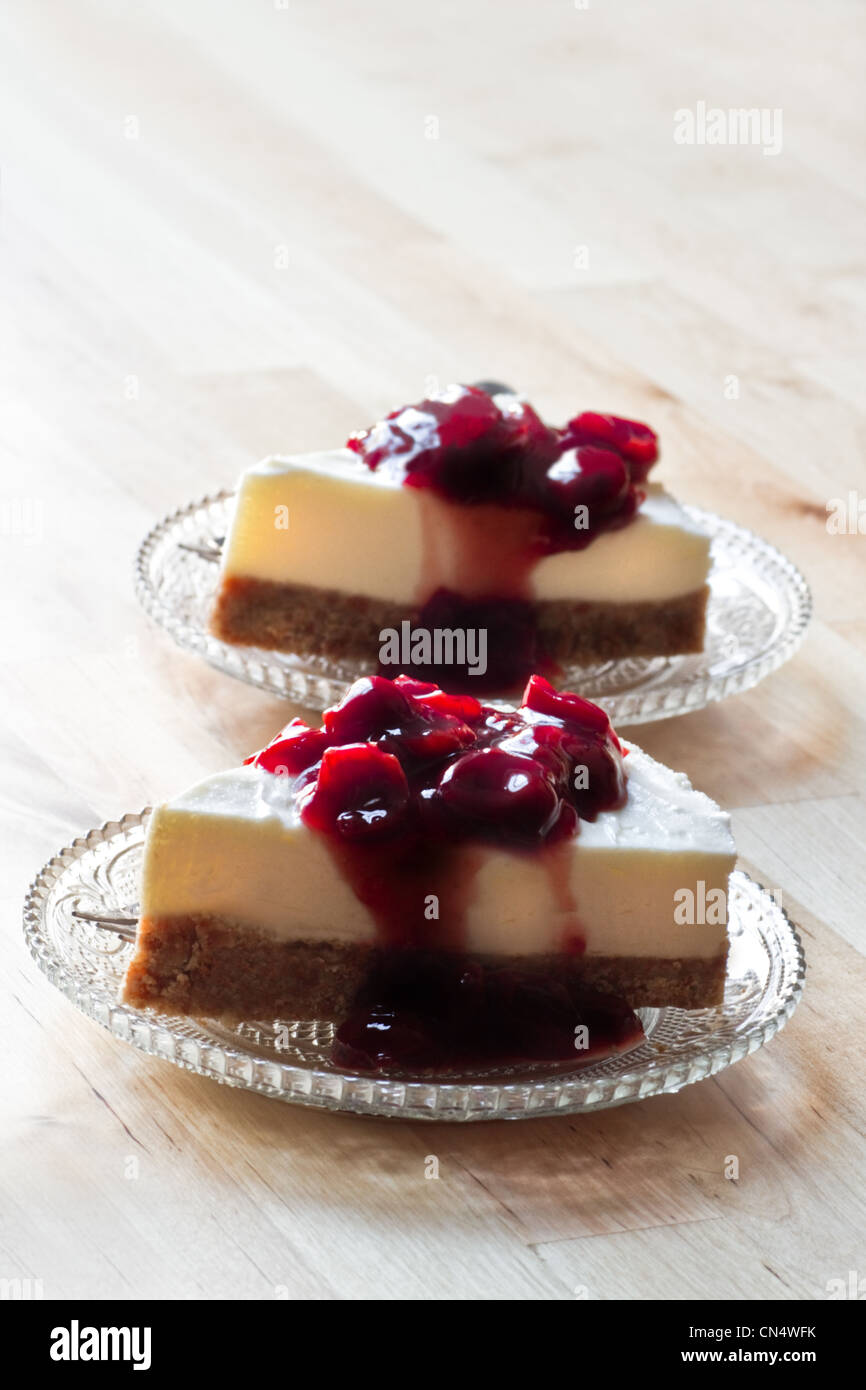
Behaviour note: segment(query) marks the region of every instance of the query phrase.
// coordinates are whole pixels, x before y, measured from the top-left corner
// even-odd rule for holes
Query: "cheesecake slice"
[[[618,739],[602,709],[533,676],[519,708],[502,711],[413,679],[361,678],[315,730],[295,719],[244,766],[212,777],[154,811],[148,830],[136,948],[124,985],[124,999],[135,1005],[224,1020],[329,1018],[338,1024],[337,1044],[354,1066],[447,1065],[472,1057],[574,1057],[576,1028],[587,1026],[590,1048],[623,1044],[641,1033],[632,1010],[645,1006],[710,1007],[722,1001],[727,951],[726,889],[736,856],[728,816],[680,775]]]
[[[645,424],[586,412],[561,429],[550,428],[518,397],[457,385],[414,406],[405,407],[334,451],[266,460],[243,474],[223,558],[211,630],[224,641],[311,655],[394,676],[400,671],[474,693],[519,689],[534,669],[553,676],[567,664],[698,651],[702,649],[709,563],[709,538],[648,474],[658,455],[657,437]]]

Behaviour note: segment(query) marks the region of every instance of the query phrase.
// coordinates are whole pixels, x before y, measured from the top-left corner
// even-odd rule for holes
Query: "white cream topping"
[[[581,822],[578,835],[551,855],[513,852],[473,844],[460,851],[472,886],[466,914],[466,948],[471,951],[534,954],[561,950],[564,935],[582,935],[589,954],[707,958],[724,950],[724,922],[690,925],[674,918],[684,890],[694,895],[697,918],[712,892],[725,889],[736,855],[728,815],[687,781],[632,745],[626,761],[630,797],[622,810],[602,813],[594,823]],[[250,766],[212,776],[156,810],[149,829],[142,886],[142,911],[151,918],[206,913],[229,918],[278,939],[375,941],[375,922],[336,869],[325,838],[299,821],[290,781]]]
[[[361,594],[390,603],[422,604],[438,587],[465,593],[467,533],[468,508],[437,496],[431,490],[403,486],[399,476],[385,468],[370,470],[352,451],[344,449],[263,461],[246,471],[240,480],[235,512],[223,562],[223,577],[243,577]],[[542,558],[528,574],[528,597],[538,600],[609,601],[659,601],[697,591],[706,581],[709,568],[709,538],[661,487],[650,483],[644,503],[632,522],[618,530],[601,533],[584,550],[562,552]],[[486,508],[474,518],[490,528],[506,523],[505,508]],[[499,592],[497,576],[491,576],[491,593]]]

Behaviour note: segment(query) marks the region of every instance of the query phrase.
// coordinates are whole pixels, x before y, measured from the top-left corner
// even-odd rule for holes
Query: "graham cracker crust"
[[[677,598],[656,602],[638,602],[625,604],[549,601],[536,604],[539,642],[546,655],[554,662],[576,661],[582,663],[626,657],[665,656],[701,652],[704,643],[706,606],[710,587],[705,585],[701,589]]]
[[[368,970],[372,946],[333,942],[278,941],[239,926],[205,916],[186,916],[177,918],[143,918],[139,924],[135,952],[124,982],[122,998],[137,1007],[152,1005],[167,1013],[223,1018],[227,1021],[267,1017],[302,1018],[334,1018],[346,1013]]]
[[[136,1007],[153,1006],[164,1012],[237,1021],[256,1018],[339,1019],[346,1016],[377,962],[378,947],[363,944],[301,941],[279,942],[241,926],[203,915],[141,920],[134,955],[123,986],[122,999]],[[623,998],[632,1008],[673,1006],[688,1009],[711,1007],[722,1002],[727,954],[711,958],[616,957],[561,954],[523,957],[467,954],[464,960],[489,968],[508,968],[579,981],[603,993]]]
[[[211,632],[224,642],[326,657],[356,663],[360,669],[376,669],[382,630],[390,628],[398,630],[405,619],[415,626],[423,626],[422,611],[354,594],[233,576],[222,581],[211,618]],[[708,586],[669,600],[628,603],[541,601],[530,604],[543,657],[553,663],[576,662],[582,664],[625,657],[674,655],[702,651]]]

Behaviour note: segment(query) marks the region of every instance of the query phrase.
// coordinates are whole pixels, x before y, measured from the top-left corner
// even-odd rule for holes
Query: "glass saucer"
[[[585,666],[567,665],[556,682],[602,704],[615,724],[638,724],[685,713],[751,688],[793,655],[803,639],[811,611],[811,595],[803,575],[780,552],[743,527],[699,509],[687,506],[684,510],[712,536],[712,567],[704,651],[690,656],[626,659]],[[207,627],[218,578],[219,547],[227,533],[234,493],[226,491],[178,510],[155,527],[144,540],[136,559],[136,591],[145,610],[185,649],[196,652],[215,667],[250,684],[318,710],[337,702],[359,673],[356,667],[329,659],[226,644],[210,634]],[[484,695],[486,702],[495,703],[495,696]]]
[[[596,1110],[676,1090],[716,1073],[761,1047],[783,1027],[801,998],[806,963],[796,929],[771,895],[742,871],[732,874],[729,898],[730,954],[723,1006],[694,1012],[671,1008],[640,1010],[646,1039],[631,1050],[578,1066],[570,1064],[525,1068],[485,1066],[456,1080],[424,1076],[365,1076],[344,1071],[330,1062],[333,1019],[250,1021],[233,1030],[209,1021],[182,1019],[118,1003],[118,990],[133,947],[117,933],[73,917],[73,912],[135,918],[145,829],[149,810],[94,829],[50,860],[32,885],[23,911],[26,942],[40,969],[77,1008],[124,1042],[203,1076],[292,1103],[370,1115],[453,1121],[524,1118]]]

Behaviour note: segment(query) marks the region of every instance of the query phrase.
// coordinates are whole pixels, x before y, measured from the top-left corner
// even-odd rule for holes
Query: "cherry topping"
[[[572,1066],[636,1045],[644,1037],[640,1021],[625,1002],[589,989],[581,981],[579,967],[564,968],[559,975],[469,963],[459,955],[442,952],[396,951],[376,962],[349,1015],[338,1028],[332,1056],[338,1065],[360,1071],[443,1070],[459,1072],[493,1060],[498,1063],[564,1062]],[[578,1030],[585,1031],[588,1046],[580,1051],[576,1045]]]
[[[578,506],[584,506],[597,521],[603,516],[611,516],[622,510],[630,482],[627,466],[621,455],[611,449],[585,445],[564,453],[548,472],[551,492],[563,512],[574,514]]]
[[[618,743],[614,744],[613,737],[584,732],[573,732],[562,726],[540,724],[534,726],[532,732],[537,744],[536,757],[556,751],[564,759],[567,770],[562,792],[583,820],[594,821],[601,811],[614,809],[622,805],[626,798],[626,782],[621,752]]]
[[[398,731],[405,727],[412,715],[412,707],[407,696],[394,682],[379,676],[359,678],[349,689],[338,705],[325,711],[323,718],[325,731],[334,741],[342,743],[377,739],[390,730]]]
[[[380,839],[394,834],[404,822],[409,802],[409,788],[404,771],[396,757],[368,744],[345,744],[326,749],[316,783],[306,788],[300,796],[301,816],[307,824],[328,834],[342,837],[348,840]]]
[[[540,715],[543,722],[532,722],[520,741],[522,748],[531,740],[535,745],[535,756],[541,760],[557,759],[567,769],[562,793],[584,820],[595,820],[600,811],[613,809],[622,805],[626,798],[626,780],[623,766],[622,747],[605,712],[598,706],[570,692],[557,692],[543,677],[533,676],[528,683],[524,696],[524,708]]]
[[[437,685],[433,683],[415,679],[405,674],[399,674],[394,680],[394,684],[406,695],[418,697],[431,694],[442,693]]]
[[[312,729],[299,719],[293,719],[268,746],[245,761],[245,765],[253,764],[273,773],[296,776],[319,762],[328,744],[328,738],[323,730]]]
[[[580,730],[586,730],[603,735],[613,732],[609,718],[601,707],[573,693],[557,691],[546,679],[534,674],[528,681],[523,697],[523,706],[534,711],[571,725]]]
[[[433,710],[439,714],[459,719],[469,724],[476,724],[483,716],[483,706],[478,700],[468,694],[450,694],[435,686],[430,686],[428,690],[416,696],[426,709]],[[406,677],[398,677],[396,684],[406,680]],[[419,682],[409,682],[413,684],[422,684]]]
[[[543,465],[554,460],[560,451],[557,433],[547,427],[527,404],[505,396],[506,408],[476,387],[453,386],[438,395],[391,413],[385,420],[351,437],[347,444],[374,470],[386,461],[403,466],[407,486],[431,487],[453,499],[468,503],[495,501],[526,489],[526,469],[536,462]]]
[[[627,523],[642,500],[637,488],[659,455],[657,437],[648,426],[618,417],[584,411],[561,430],[547,426],[530,405],[509,394],[490,395],[476,387],[451,386],[441,393],[391,413],[383,420],[351,437],[347,444],[372,470],[384,465],[400,471],[404,485],[430,488],[449,500],[468,505],[490,503],[538,512],[537,554],[584,548],[601,532]],[[587,508],[588,516],[576,515],[577,507]]]
[[[486,393],[477,388],[454,386],[437,397],[424,399],[416,405],[401,407],[367,430],[359,431],[348,440],[347,446],[359,454],[372,470],[387,460],[397,459],[414,473],[423,472],[425,467],[443,460],[449,451],[491,442],[491,436],[501,443],[506,442],[502,413]]]
[[[368,740],[399,756],[407,755],[416,760],[443,758],[468,746],[474,741],[473,729],[460,717],[464,710],[474,715],[474,706],[480,711],[479,703],[446,696],[436,687],[402,677],[392,681],[380,676],[357,680],[336,707],[325,711],[324,724],[330,739],[341,742]],[[413,685],[421,688],[414,696],[409,693]]]
[[[589,819],[625,799],[621,750],[604,711],[575,695],[558,691],[538,675],[529,680],[522,709],[498,710],[468,696],[447,696],[438,687],[403,676],[392,682],[379,677],[359,679],[316,731],[295,719],[252,762],[269,772],[293,775],[301,819],[327,839],[336,867],[375,918],[386,952],[376,952],[367,983],[338,1029],[333,1051],[336,1062],[360,1070],[457,1069],[487,1061],[575,1061],[575,1029],[589,1028],[590,1048],[577,1061],[632,1044],[642,1036],[638,1020],[623,1002],[596,995],[583,986],[577,965],[561,976],[489,967],[464,959],[461,923],[471,885],[456,849],[468,841],[503,844],[545,855],[551,873],[557,873],[556,844],[579,831],[579,817]],[[579,918],[571,918],[563,929],[562,952],[579,962],[582,945]],[[438,908],[431,917],[425,911],[431,892]]]
[[[252,761],[268,772],[293,775],[298,808],[305,823],[327,837],[341,872],[373,914],[386,941],[403,946],[460,941],[465,904],[456,849],[468,842],[501,844],[541,853],[579,832],[579,823],[624,803],[626,790],[622,750],[604,710],[574,694],[556,691],[543,677],[533,676],[527,684],[522,708],[501,710],[405,677],[392,681],[376,676],[357,680],[338,705],[324,714],[324,728],[315,731],[296,719]],[[432,918],[424,914],[429,893],[446,893]]]
[[[404,1006],[399,999],[390,999],[385,1002],[357,1008],[340,1024],[332,1053],[335,1063],[344,1068],[365,1071],[392,1071],[402,1067],[431,1069],[443,1066],[449,1057],[447,1043],[433,1021],[426,1018],[423,1013]]]
[[[544,839],[556,821],[560,804],[556,789],[543,768],[532,758],[493,747],[467,752],[450,764],[439,782],[439,793],[446,808],[469,825],[481,828],[483,834],[503,839],[515,839],[534,844]]]
[[[574,769],[570,794],[570,799],[581,819],[595,821],[600,811],[615,809],[623,805],[627,797],[626,782],[621,755],[609,740],[603,741],[585,741],[582,747],[569,749]],[[570,737],[567,733],[564,737],[566,744]]]
[[[504,712],[484,705],[470,696],[449,696],[436,687],[401,676],[393,682],[378,676],[357,680],[337,706],[325,712],[323,729],[315,731],[296,719],[266,748],[249,760],[268,771],[298,777],[298,792],[313,779],[303,796],[303,817],[317,828],[349,839],[391,835],[400,827],[413,837],[423,823],[426,834],[450,842],[467,836],[538,845],[576,829],[563,808],[575,809],[583,819],[595,819],[599,812],[621,805],[626,795],[621,747],[604,710],[574,693],[559,691],[537,674],[527,682],[522,709]]]
[[[652,464],[658,459],[658,438],[654,431],[644,424],[619,417],[588,412],[583,412],[568,423],[565,431],[566,447],[572,445],[596,444],[615,448],[629,463],[631,476],[634,482],[644,482]]]
[[[583,411],[561,430],[547,425],[529,404],[491,384],[490,391],[458,385],[390,413],[385,419],[349,438],[348,445],[370,469],[389,468],[406,486],[428,488],[446,500],[469,508],[485,504],[518,511],[498,541],[496,576],[508,573],[507,585],[500,577],[478,598],[442,589],[430,595],[413,619],[421,629],[460,628],[487,632],[487,671],[482,673],[420,664],[410,675],[448,683],[449,689],[515,689],[533,669],[556,672],[544,649],[527,580],[541,556],[586,548],[601,534],[631,523],[644,497],[641,486],[658,455],[658,439],[647,425],[615,416]],[[382,673],[394,677],[398,670],[383,664]]]
[[[401,676],[393,682],[376,676],[357,680],[318,731],[295,719],[252,762],[269,773],[293,775],[297,807],[303,822],[326,839],[335,866],[376,921],[379,940],[367,982],[337,1032],[333,1057],[343,1065],[361,1070],[454,1069],[484,1061],[579,1061],[640,1040],[640,1023],[623,1002],[595,995],[581,984],[579,902],[565,912],[561,951],[576,963],[555,976],[466,962],[463,922],[473,890],[472,859],[457,853],[467,843],[494,843],[541,855],[559,895],[562,890],[560,848],[579,831],[579,818],[590,820],[625,801],[626,789],[621,748],[604,710],[574,694],[557,691],[540,675],[528,680],[522,708],[499,710],[468,696],[447,695],[431,683]],[[590,1050],[576,1054],[575,1029],[589,1028]]]
[[[563,428],[548,426],[528,403],[490,383],[488,388],[454,385],[417,403],[402,407],[349,439],[348,445],[370,469],[388,469],[404,486],[426,488],[448,501],[470,509],[488,505],[516,512],[504,523],[463,516],[461,524],[490,529],[492,565],[486,576],[475,565],[475,596],[443,589],[430,594],[413,620],[420,629],[460,628],[487,632],[487,668],[485,673],[423,664],[409,671],[412,677],[447,682],[449,689],[514,690],[534,670],[556,671],[544,648],[528,577],[543,556],[586,548],[601,534],[630,524],[644,498],[642,486],[659,453],[656,433],[640,422],[594,412],[579,413]],[[382,665],[382,674],[395,677],[398,668]]]

